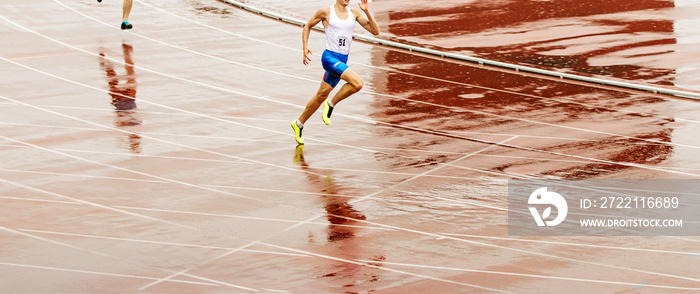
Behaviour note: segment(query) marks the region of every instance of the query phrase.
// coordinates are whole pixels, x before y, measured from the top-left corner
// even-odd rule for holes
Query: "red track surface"
[[[318,87],[322,71],[318,60],[306,68],[301,62],[300,29],[236,9],[215,1],[136,1],[132,15],[133,31],[118,30],[121,5],[112,1],[94,2],[5,0],[0,6],[1,61],[0,126],[0,292],[236,292],[355,293],[460,292],[464,293],[691,292],[700,290],[697,237],[509,237],[506,218],[508,178],[553,178],[576,179],[617,178],[694,179],[700,177],[697,130],[700,106],[697,102],[529,76],[413,54],[355,42],[350,66],[365,79],[365,90],[339,105],[329,127],[318,116],[305,127],[306,148],[296,148],[289,125]],[[323,50],[322,35],[313,33],[311,43],[317,59]]]

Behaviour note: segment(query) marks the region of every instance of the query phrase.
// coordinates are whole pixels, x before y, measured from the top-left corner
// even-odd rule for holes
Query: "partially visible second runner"
[[[133,0],[124,0],[122,6],[122,18],[121,29],[124,30],[128,29],[132,29],[133,26],[128,20],[132,6],[133,2]],[[102,2],[102,0],[97,0],[98,4]]]

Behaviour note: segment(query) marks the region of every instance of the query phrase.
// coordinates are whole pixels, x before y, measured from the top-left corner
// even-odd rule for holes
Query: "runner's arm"
[[[355,14],[357,21],[361,26],[374,35],[377,35],[381,32],[376,21],[372,15],[369,10],[368,0],[362,0],[358,4],[361,10],[364,12],[365,16],[361,15],[360,13],[355,10],[354,14]]]
[[[319,23],[327,19],[330,12],[328,8],[323,8],[318,10],[314,16],[310,19],[304,27],[302,33],[303,55],[303,63],[307,66],[311,60],[308,55],[313,53],[308,49],[308,41],[311,29]]]

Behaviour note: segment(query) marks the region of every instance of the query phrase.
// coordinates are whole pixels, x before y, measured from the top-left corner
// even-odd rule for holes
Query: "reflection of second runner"
[[[359,7],[364,13],[363,15],[355,9],[349,8],[350,0],[336,0],[335,5],[319,9],[304,27],[302,36],[303,48],[303,62],[306,66],[311,61],[308,55],[313,53],[308,49],[308,40],[311,28],[322,22],[325,29],[326,39],[326,49],[322,56],[322,66],[326,72],[320,87],[315,95],[310,99],[300,117],[293,121],[291,125],[295,132],[295,139],[298,144],[304,144],[302,133],[303,125],[322,104],[324,105],[322,117],[325,124],[330,124],[330,117],[334,106],[344,99],[361,90],[363,83],[360,77],[351,69],[347,66],[347,62],[355,23],[355,21],[372,34],[377,35],[380,31],[376,22],[369,10],[368,0],[360,0]],[[332,99],[326,99],[341,79],[346,82]]]

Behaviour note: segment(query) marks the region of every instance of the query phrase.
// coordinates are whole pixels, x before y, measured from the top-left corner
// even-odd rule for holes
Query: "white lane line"
[[[32,239],[48,243],[55,245],[72,249],[77,251],[86,252],[95,255],[112,259],[123,260],[123,258],[88,249],[57,241],[41,237],[24,232],[0,226],[0,230],[19,235]],[[159,270],[167,272],[173,272],[168,270],[165,270],[159,267],[150,265],[140,262],[136,261],[135,263]],[[207,279],[207,281],[215,283],[214,286],[223,285],[231,286],[233,285],[222,282]],[[194,275],[185,275],[195,279],[204,280],[204,278]]]
[[[671,170],[664,168],[659,167],[633,163],[623,162],[618,162],[610,160],[591,158],[585,156],[581,156],[573,154],[568,154],[555,151],[540,150],[535,148],[521,146],[508,144],[501,144],[500,148],[501,147],[508,147],[516,149],[542,153],[560,156],[573,158],[583,160],[588,160],[600,164],[615,165],[634,168],[656,171],[678,175],[686,176],[696,178],[700,178],[700,174],[685,172],[677,170]],[[469,168],[454,166],[460,168],[469,169]]]
[[[130,212],[112,207],[99,204],[48,191],[24,185],[0,178],[0,182],[2,182],[27,189],[65,199],[72,200],[75,202],[92,206],[102,209],[135,217],[144,219],[177,227],[187,229],[206,232],[207,231],[190,226],[176,223],[156,218],[141,214]],[[184,272],[180,272],[173,274],[175,276],[183,275],[212,282],[219,284],[241,289],[256,291],[257,290],[237,285],[214,280],[189,274]],[[102,256],[110,256],[105,254],[91,250],[82,250],[81,248],[74,246],[60,243],[55,241],[37,237],[23,232],[18,232],[18,233],[25,236],[46,241],[55,244],[84,251]],[[2,229],[12,232],[17,232],[8,228],[0,227]],[[158,278],[157,282],[160,283],[167,281]],[[244,249],[251,246],[247,245],[239,249]],[[240,238],[235,239],[246,241]]]
[[[205,265],[221,259],[230,255],[234,253],[240,252],[251,246],[255,245],[253,242],[235,249],[229,250],[229,251],[218,256],[210,259],[197,265],[193,265],[188,268],[159,279],[143,286],[138,289],[139,291],[143,291],[154,286],[162,283],[167,282],[174,278],[178,276],[185,275],[189,275],[189,272],[195,269]],[[258,291],[253,289],[253,291],[258,292]]]
[[[583,164],[590,163],[592,162],[589,160],[574,160],[560,159],[550,158],[536,157],[514,156],[505,155],[489,154],[478,154],[474,156],[481,157],[506,158],[507,159],[533,160],[542,161],[563,162],[574,163],[579,163]],[[380,150],[389,150],[395,152],[423,153],[434,154],[460,155],[464,155],[464,152],[455,152],[436,150],[424,150],[404,148],[383,147],[373,146],[362,146],[365,148]],[[508,137],[517,136],[519,135],[508,135]],[[521,137],[528,137],[526,136],[518,136]],[[504,133],[502,136],[506,136]],[[696,170],[700,170],[700,168]]]
[[[26,229],[18,229],[19,231],[31,233],[50,235],[66,236],[93,239],[112,240],[139,243],[183,247],[204,249],[227,250],[231,250],[232,248],[213,246],[167,242],[156,241],[128,238],[105,236],[70,233],[40,230]],[[253,250],[246,249],[241,251],[252,253],[270,255],[276,255],[294,257],[310,257],[308,255],[293,253],[277,252],[273,251]]]
[[[161,136],[208,139],[223,140],[280,143],[280,140],[269,140],[238,138],[216,136],[153,132],[144,132],[142,130],[139,134],[151,136]],[[109,132],[114,130],[104,128],[72,127],[54,125],[32,124],[5,122],[0,122],[0,125],[18,126],[42,128],[47,128],[104,132]],[[426,150],[372,146],[359,146],[359,147],[377,151],[384,150],[418,153],[440,154],[463,155],[467,153],[435,150]],[[469,133],[494,136],[500,136],[509,137],[518,136],[522,138],[534,138],[560,140],[589,142],[595,140],[560,137],[553,137],[496,133],[467,132]],[[579,163],[590,163],[590,161],[571,160],[536,157],[529,157],[487,154],[479,154],[476,156],[532,160],[549,161]],[[182,157],[171,157],[128,153],[121,154],[95,151],[68,149],[55,149],[57,150],[74,152],[97,153],[143,157],[156,157],[174,159],[189,159]],[[196,160],[218,162],[223,160],[207,159],[191,159]],[[60,107],[35,105],[40,108],[62,108]],[[684,168],[677,168],[685,170],[700,170],[700,169]],[[105,110],[103,109],[91,108],[88,110]],[[375,172],[390,173],[392,172],[375,171]],[[665,168],[673,169],[670,166]],[[322,143],[317,145],[327,145]],[[440,177],[449,177],[447,176],[437,176]],[[239,162],[243,164],[248,162]],[[406,173],[397,173],[401,175]],[[113,112],[113,110],[108,111]]]
[[[167,276],[145,285],[139,288],[138,290],[141,291],[162,283],[166,282],[178,276],[183,275],[188,275],[192,271],[205,265],[213,263],[233,254],[240,252],[250,247],[260,244],[262,244],[261,241],[251,241],[250,243],[228,251],[220,255],[203,262],[191,266],[185,269]],[[270,235],[264,239],[269,239],[273,237],[278,235],[284,231]],[[297,225],[291,226],[296,227]]]
[[[153,286],[166,282],[172,281],[174,277],[188,274],[187,272],[183,271],[181,272],[177,272],[170,275],[166,277],[158,279],[154,281],[139,288],[138,287],[138,291],[142,291]],[[239,289],[246,290],[252,292],[259,292],[258,290],[251,288],[236,285],[230,284],[234,287]],[[201,277],[204,278],[202,279],[208,280],[208,278]]]
[[[696,252],[686,252],[666,250],[629,247],[624,247],[604,245],[600,245],[581,243],[564,242],[556,241],[535,240],[519,238],[498,237],[492,236],[484,236],[463,234],[447,233],[442,233],[442,235],[458,237],[471,238],[494,240],[514,242],[533,243],[555,245],[560,245],[580,247],[595,248],[615,250],[626,251],[633,251],[649,253],[658,253],[680,255],[700,255],[700,251]]]
[[[556,260],[560,260],[598,266],[601,267],[610,268],[649,275],[654,275],[679,279],[696,282],[700,282],[700,279],[691,277],[687,277],[676,275],[638,269],[627,267],[608,264],[572,258],[550,254],[531,251],[503,246],[482,242],[464,239],[437,233],[426,232],[412,229],[378,223],[366,220],[355,219],[355,221],[362,223],[390,228],[400,231],[409,232],[437,239],[439,238],[483,247],[494,248],[507,251],[512,251],[528,255],[532,255],[550,258]]]
[[[499,207],[495,206],[476,203],[474,202],[461,199],[457,200],[458,199],[452,199],[436,196],[431,197],[437,199],[444,201],[462,204],[463,205],[468,205],[480,207],[499,211],[507,212],[510,211],[506,208]]]
[[[13,173],[41,175],[62,176],[75,177],[91,179],[102,179],[118,181],[125,181],[141,183],[166,184],[170,182],[165,181],[141,179],[115,177],[84,175],[80,174],[60,173],[48,172],[32,171],[8,169],[0,169],[0,171]],[[327,193],[317,192],[296,191],[260,188],[250,187],[234,186],[222,185],[202,184],[202,186],[214,188],[241,190],[263,192],[289,194],[294,194],[346,198],[353,198],[358,196],[356,195],[337,194],[329,195]],[[456,178],[459,179],[469,179],[467,178]]]
[[[457,281],[446,279],[420,274],[379,266],[376,265],[377,261],[363,262],[335,257],[292,248],[261,242],[260,244],[275,248],[287,250],[303,254],[308,254],[320,258],[354,264],[367,267],[391,272],[437,281],[473,288],[495,292],[500,293],[512,293],[502,290],[489,288],[471,284],[459,282]]]
[[[284,290],[280,290],[264,288],[261,288],[261,290],[269,292],[286,293],[292,293],[292,292]]]
[[[187,161],[209,162],[216,163],[229,163],[254,165],[255,163],[232,160],[224,160],[197,158],[177,156],[150,155],[102,151],[82,150],[63,148],[52,149],[63,152],[89,154],[113,155],[115,156],[149,158],[158,159],[167,159]],[[377,174],[399,176],[413,176],[417,174],[406,172],[356,169],[327,167],[320,167],[316,170],[329,169],[341,172],[349,172],[361,174]],[[116,178],[104,176],[95,176],[64,173],[50,173],[56,175],[62,175],[80,177],[78,176],[120,180],[128,180],[159,183],[164,181],[124,178]],[[461,176],[439,175],[428,175],[428,177],[447,179],[464,180],[474,180],[479,178]],[[257,189],[259,188],[242,187],[223,185],[214,185],[200,184],[206,187],[215,187],[241,189]],[[0,171],[14,172],[39,173],[44,173],[48,174],[48,172],[43,172],[23,170],[4,169],[0,168]],[[23,146],[9,146],[12,148],[30,148],[32,147],[21,145]],[[366,183],[360,180],[347,179],[353,181],[360,183]],[[301,192],[287,191],[293,193],[311,193],[309,192]],[[268,190],[271,191],[278,191],[276,190]]]
[[[72,201],[66,201],[54,200],[42,199],[24,198],[18,197],[4,196],[0,196],[0,199],[12,200],[17,201],[27,201],[31,202],[50,203],[60,204],[71,205],[81,205],[83,204]]]
[[[184,20],[207,28],[213,30],[230,35],[268,45],[280,48],[297,52],[302,52],[297,48],[295,48],[283,45],[278,42],[271,42],[240,34],[229,31],[216,27],[183,17],[160,8],[160,7],[152,5],[145,1],[141,1],[140,4],[144,5],[150,8],[172,16],[182,20]]]
[[[220,139],[234,141],[257,142],[278,143],[283,142],[280,140],[262,139],[240,138],[236,138],[220,136],[206,135],[181,134],[175,133],[168,133],[153,131],[151,132],[138,132],[145,134],[179,137],[204,138]],[[100,132],[104,132],[107,130],[94,128],[73,126],[51,125],[26,123],[10,122],[0,122],[0,125],[26,127],[62,129],[69,129]],[[91,113],[101,111],[119,114],[118,113],[120,112],[113,109],[86,109]],[[35,107],[43,109],[67,109],[64,107],[59,107],[43,105],[34,105]],[[233,117],[223,118],[220,116],[213,116],[218,117],[223,120],[233,120],[238,119]],[[183,115],[200,118],[202,115],[184,114]],[[138,110],[138,114],[143,114],[139,108]],[[172,116],[177,116],[181,114],[176,114]],[[141,99],[137,100],[141,102]],[[107,93],[111,92],[105,91]]]
[[[110,152],[56,148],[56,151],[76,153],[91,154],[113,155],[117,156],[162,159],[168,159],[188,161],[195,161],[219,163],[253,164],[255,163],[237,161],[225,160],[206,159],[186,157],[136,154],[114,152]],[[0,171],[19,173],[26,173],[60,175],[75,177],[81,177],[107,179],[111,179],[123,181],[135,181],[157,183],[163,183],[167,181],[116,177],[84,175],[68,173],[48,172],[25,170],[6,169],[0,168]],[[346,168],[320,167],[316,170],[327,169],[332,169],[333,171],[350,172],[360,174],[377,174],[399,176],[415,176],[416,173],[390,171],[351,169]],[[201,184],[202,186],[216,188],[225,188],[277,192],[301,193],[306,194],[322,194],[322,193],[299,191],[283,191],[279,190],[237,186],[223,185]],[[460,180],[476,180],[479,178],[473,177],[456,176],[442,175],[427,175],[427,177]],[[28,146],[12,146],[12,148],[32,148]],[[360,183],[365,183],[365,181],[359,180],[347,179],[353,181]],[[350,195],[333,194],[341,196],[348,196]]]
[[[481,135],[495,137],[506,137],[519,136],[523,138],[527,138],[551,140],[560,140],[573,141],[590,142],[596,140],[590,139],[583,139],[571,137],[556,137],[529,135],[522,135],[503,133],[491,133],[463,131],[441,130],[436,130],[437,132],[446,133],[461,133],[473,135]],[[144,134],[180,137],[205,138],[228,140],[279,143],[279,140],[248,139],[206,135],[197,135],[170,133],[151,132],[138,132]],[[72,127],[56,125],[34,124],[10,122],[0,122],[0,125],[15,126],[21,126],[43,128],[68,129],[91,131],[106,131],[102,129],[83,127]],[[111,109],[99,108],[89,108],[85,107],[80,110],[88,110],[91,112],[105,112],[114,113],[115,111]],[[74,109],[74,107],[64,107],[48,105],[34,105],[41,108],[50,109],[55,108]],[[194,115],[177,113],[161,113],[176,116],[188,116],[195,117]],[[380,125],[376,126],[389,130],[394,130],[394,127]],[[240,117],[222,116],[215,116],[226,119],[237,119]],[[413,150],[417,152],[440,152],[438,151]],[[139,110],[139,114],[154,113],[150,112]],[[374,147],[366,146],[368,148],[379,149],[383,147]],[[282,122],[287,123],[287,121],[279,120],[275,122]],[[444,152],[447,153],[454,153],[456,152]],[[348,130],[352,132],[356,130]]]
[[[66,176],[93,179],[102,179],[118,181],[126,181],[143,183],[166,184],[170,182],[165,181],[141,179],[101,176],[97,176],[77,174],[46,172],[20,170],[6,169],[0,169],[0,171],[6,172],[26,174],[61,176]],[[338,194],[328,195],[327,193],[317,192],[296,191],[272,189],[236,186],[218,185],[204,184],[202,186],[214,188],[218,188],[240,190],[264,192],[274,193],[295,194],[332,197],[349,198],[357,197],[357,195],[350,195]]]
[[[272,222],[293,223],[295,224],[301,221],[275,218],[269,218],[245,216],[241,215],[209,213],[205,212],[187,211],[162,209],[156,208],[140,207],[115,205],[113,207],[126,210],[133,210],[155,212],[159,212],[173,214],[198,215],[201,216],[225,218],[255,220]],[[39,199],[15,197],[0,196],[1,199],[20,201],[62,204],[67,205],[87,205],[83,203],[53,200]],[[371,230],[390,231],[392,230],[380,227],[350,225],[332,224],[330,226],[341,227],[358,228]],[[328,223],[314,222],[310,222],[309,225],[329,226],[329,224]]]
[[[274,218],[256,217],[245,216],[226,214],[222,214],[202,212],[186,211],[174,210],[151,208],[127,206],[114,206],[126,210],[134,210],[156,212],[160,212],[172,214],[182,214],[204,216],[212,217],[229,218],[243,219],[276,222],[289,223],[299,224],[302,221],[296,220],[290,220]],[[380,227],[365,226],[347,225],[337,225],[335,224],[331,226],[344,227],[357,228],[375,230],[393,231],[388,229]],[[328,223],[314,222],[308,222],[304,224],[328,226],[330,225]]]
[[[454,271],[496,275],[503,276],[524,277],[549,280],[559,280],[575,282],[595,283],[632,286],[638,286],[639,282],[624,282],[605,280],[589,279],[554,276],[550,276],[509,272],[495,271],[471,269],[437,266],[413,264],[406,263],[386,262],[382,261],[381,264],[386,265],[390,265],[414,268],[420,268],[434,270]],[[664,285],[647,285],[645,286],[658,288],[662,289],[675,290],[698,291],[700,288],[694,288]],[[377,261],[365,260],[358,260],[362,262],[372,262],[377,263]]]
[[[47,108],[75,110],[87,110],[91,112],[115,113],[114,109],[90,107],[71,106],[59,105],[51,105],[43,104],[38,107]],[[287,120],[261,117],[247,117],[239,115],[213,115],[212,116],[225,119],[245,120],[259,122],[263,121],[268,122],[287,123]],[[191,114],[176,112],[170,112],[150,110],[139,109],[138,112],[140,114],[156,116],[155,115],[171,116],[188,117],[197,118],[198,116]],[[17,105],[13,103],[4,102],[4,104]],[[261,97],[269,98],[270,97],[262,96]],[[140,102],[140,99],[136,100]]]
[[[519,136],[523,138],[528,138],[552,140],[562,140],[571,141],[590,142],[596,140],[590,139],[584,139],[572,137],[558,137],[531,135],[520,135],[508,133],[491,133],[468,131],[444,130],[436,129],[435,132],[446,134],[459,134],[480,135],[492,137],[506,137]],[[145,134],[171,136],[220,139],[227,140],[262,142],[279,143],[281,140],[250,139],[246,138],[236,138],[216,136],[197,135],[151,132],[139,132]],[[31,124],[8,122],[0,122],[1,125],[16,126],[24,126],[50,128],[86,130],[100,131],[100,129],[81,127],[70,127],[55,125]],[[54,105],[35,105],[38,107],[48,109],[67,109],[88,110],[92,112],[99,112],[114,113],[113,109],[86,107],[60,106]],[[282,122],[287,123],[287,120],[256,118],[245,118],[238,116],[212,115],[214,117],[232,120],[250,120],[259,121]],[[177,112],[160,112],[139,110],[139,114],[153,114],[175,116],[180,116],[197,117],[197,115]],[[393,126],[380,124],[375,127],[391,130],[396,130]],[[367,146],[360,146],[375,149],[382,149],[379,147],[374,148]],[[18,105],[11,102],[2,102],[13,105]],[[425,152],[434,152],[436,151],[415,150]],[[349,130],[349,132],[361,133],[354,130]]]
[[[23,264],[4,262],[0,261],[0,265],[6,266],[37,269],[43,270],[58,271],[64,272],[84,274],[106,276],[114,277],[135,279],[146,280],[155,280],[159,278],[152,277],[132,275],[102,272],[83,270],[63,268],[35,265]],[[212,286],[220,286],[219,284],[209,283],[205,283],[192,281],[180,280],[169,280],[175,283],[190,284]]]
[[[375,192],[356,199],[351,200],[347,203],[355,203],[367,200],[372,198],[376,196],[391,190],[401,185],[406,183],[417,179],[441,169],[447,166],[454,166],[454,164],[477,154],[487,151],[492,148],[496,147],[496,145],[491,145],[484,148],[465,155],[459,158],[448,163],[443,164],[422,173],[413,176],[407,179],[401,181],[395,184]],[[516,136],[502,141],[498,144],[504,144],[511,140],[515,139],[518,137]]]
[[[478,154],[474,156],[483,157],[504,158],[513,159],[547,161],[557,162],[580,163],[584,164],[591,163],[591,160],[575,160],[561,159],[537,157],[531,156],[531,157],[488,154]],[[361,147],[378,150],[386,150],[398,152],[420,153],[439,154],[462,155],[466,153],[460,152],[455,152],[435,150],[424,150],[404,148],[383,147],[371,146],[363,146]],[[666,166],[665,169],[673,170],[694,171],[700,171],[700,168],[678,167],[674,167]],[[515,136],[515,134],[497,134],[504,136]],[[577,139],[567,139],[565,140],[577,141]],[[526,135],[521,136],[522,137],[531,137]],[[581,140],[584,141],[595,141],[593,140]],[[643,165],[647,167],[651,165]]]
[[[215,193],[230,196],[252,200],[259,201],[259,199],[242,195],[240,194],[224,191],[190,183],[163,177],[130,169],[104,163],[72,155],[67,153],[44,147],[0,135],[0,138],[47,152],[95,165],[126,172],[151,178],[170,183]]]
[[[68,196],[29,186],[1,178],[0,177],[0,182],[19,187],[28,190],[57,197],[57,198],[69,200],[74,202],[87,205],[106,210],[139,218],[143,218],[149,220],[159,222],[178,227],[183,228],[193,229],[193,227],[180,224],[168,221],[161,220],[156,218],[144,215],[131,212],[113,207],[92,202]]]
[[[87,252],[91,254],[103,257],[110,258],[114,258],[113,256],[100,252],[76,246],[69,244],[56,241],[37,236],[27,233],[19,231],[2,226],[0,226],[0,231],[4,231],[10,233],[18,235],[43,242],[50,243],[50,244],[68,248],[79,251]]]

